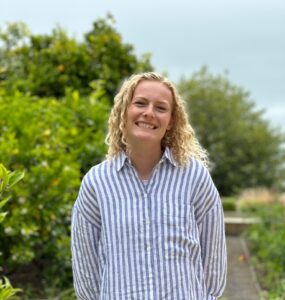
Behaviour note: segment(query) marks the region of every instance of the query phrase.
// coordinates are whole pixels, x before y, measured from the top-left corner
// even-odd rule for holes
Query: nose
[[[146,106],[144,111],[143,114],[145,117],[153,117],[154,115],[154,109],[153,105],[150,104]]]

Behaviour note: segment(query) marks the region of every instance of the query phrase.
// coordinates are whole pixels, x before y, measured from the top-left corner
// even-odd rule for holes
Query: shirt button
[[[148,197],[147,193],[144,193],[144,198],[146,199]]]
[[[150,219],[148,217],[145,221],[145,224],[149,225],[150,223]]]

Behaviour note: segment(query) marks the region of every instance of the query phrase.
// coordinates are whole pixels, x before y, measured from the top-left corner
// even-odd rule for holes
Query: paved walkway
[[[222,299],[225,300],[258,300],[262,299],[259,294],[259,288],[256,279],[255,274],[249,262],[249,254],[245,242],[243,238],[238,236],[227,236],[228,267],[228,271],[227,284],[225,292]]]

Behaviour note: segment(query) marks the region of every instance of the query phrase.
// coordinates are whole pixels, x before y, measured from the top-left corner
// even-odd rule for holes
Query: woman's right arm
[[[77,297],[82,300],[92,300],[99,299],[101,281],[100,277],[99,256],[98,252],[100,236],[100,216],[98,208],[95,202],[95,196],[88,182],[88,178],[85,177],[81,185],[80,191],[72,212],[71,237],[71,243],[72,263],[74,286]]]

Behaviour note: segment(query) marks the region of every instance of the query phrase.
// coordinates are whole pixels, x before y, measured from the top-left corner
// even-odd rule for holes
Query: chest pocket
[[[165,257],[167,258],[176,259],[183,256],[189,256],[193,249],[199,247],[199,237],[198,230],[195,219],[194,208],[192,205],[184,204],[177,202],[172,202],[163,204],[163,210],[162,221],[164,228],[164,241]]]
[[[194,213],[194,209],[192,205],[184,204],[178,202],[180,201],[175,201],[177,202],[172,202],[164,203],[163,207],[162,220],[163,224],[170,227],[174,227],[178,229],[180,230],[178,231],[184,231],[186,232],[190,230],[195,224]]]

